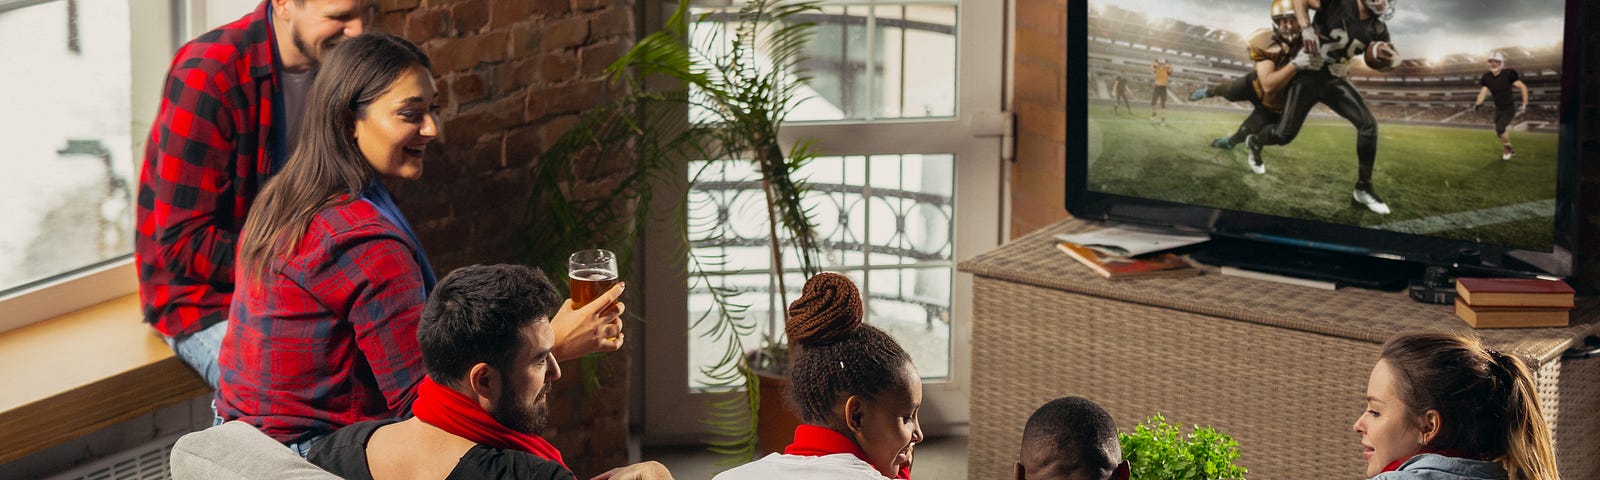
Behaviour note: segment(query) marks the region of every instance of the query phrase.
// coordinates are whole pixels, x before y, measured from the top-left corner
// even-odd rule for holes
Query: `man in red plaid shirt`
[[[210,31],[181,47],[171,65],[158,113],[148,141],[139,182],[135,249],[144,319],[163,335],[180,358],[196,369],[211,386],[217,386],[217,357],[234,286],[235,245],[251,203],[268,178],[286,161],[296,142],[304,96],[320,58],[338,42],[363,32],[368,0],[265,0],[251,14]]]

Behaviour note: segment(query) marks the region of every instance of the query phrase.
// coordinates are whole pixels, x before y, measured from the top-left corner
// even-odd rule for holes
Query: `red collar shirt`
[[[362,421],[391,418],[408,413],[424,373],[417,341],[417,326],[425,299],[422,275],[415,256],[418,249],[401,230],[365,199],[326,209],[315,216],[294,253],[286,258],[272,260],[272,268],[261,280],[240,276],[219,360],[218,414],[228,420],[244,420],[282,443],[295,443]]]
[[[267,2],[263,2],[253,13],[200,36],[181,47],[172,62],[148,141],[139,177],[134,254],[137,263],[144,320],[168,337],[183,337],[226,319],[233,289],[235,246],[249,206],[271,173],[273,158],[287,154],[270,150],[274,107],[278,87]]]

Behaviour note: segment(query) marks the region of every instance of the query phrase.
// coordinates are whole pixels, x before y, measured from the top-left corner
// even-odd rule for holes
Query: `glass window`
[[[822,11],[796,19],[816,23],[813,37],[808,44],[802,66],[812,78],[797,96],[789,121],[830,121],[951,117],[955,115],[957,0],[905,2],[883,1],[867,5],[825,2]],[[721,31],[723,38],[732,38],[730,22],[737,18],[738,7],[707,7],[695,9],[691,35],[702,47],[714,52],[720,47],[706,42]],[[692,118],[703,119],[703,114],[692,114]]]
[[[907,349],[924,378],[941,378],[950,375],[950,332],[953,271],[954,194],[954,156],[904,154],[816,158],[795,175],[806,179],[810,190],[803,201],[813,216],[822,249],[822,269],[848,274],[862,290],[867,322],[889,332]],[[748,160],[694,162],[690,175],[697,175],[689,194],[690,245],[708,280],[691,280],[690,309],[690,387],[703,388],[709,385],[700,368],[716,362],[724,352],[720,335],[738,334],[747,348],[756,348],[769,333],[782,340],[783,300],[794,301],[805,281],[792,251],[784,260],[786,297],[780,297],[771,267],[766,202],[757,173]],[[698,322],[712,313],[716,294],[729,303],[748,306],[742,313],[751,329],[734,332],[713,331],[714,319]]]
[[[0,117],[6,154],[0,157],[0,252],[0,292],[132,253],[132,186],[137,158],[131,151],[133,146],[130,100],[130,22],[127,2],[93,2],[91,7],[76,0],[32,1],[0,1],[0,65],[6,65],[7,72],[0,76],[0,96],[9,113]]]

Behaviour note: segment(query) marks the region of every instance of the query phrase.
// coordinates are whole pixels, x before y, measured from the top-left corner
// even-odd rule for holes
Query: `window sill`
[[[162,338],[140,320],[138,294],[131,294],[0,334],[0,377],[5,385],[0,390],[0,464],[10,462],[135,417],[205,394],[210,388],[173,354]]]

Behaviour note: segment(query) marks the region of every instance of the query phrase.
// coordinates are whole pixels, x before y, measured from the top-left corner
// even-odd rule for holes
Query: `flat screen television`
[[[1296,36],[1295,0],[1091,0],[1068,2],[1066,207],[1075,217],[1200,230],[1219,236],[1258,240],[1494,272],[1561,277],[1572,276],[1577,217],[1580,25],[1584,0],[1477,2],[1405,0],[1320,0],[1303,9],[1319,40],[1312,56]],[[1292,78],[1269,76],[1294,65]],[[1258,62],[1274,66],[1264,78]]]

